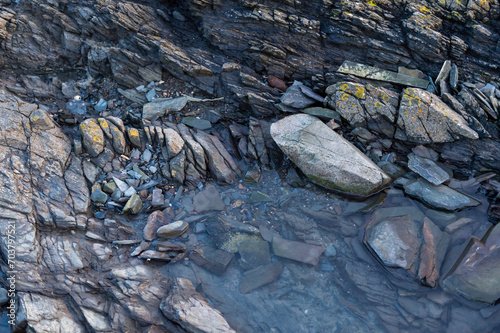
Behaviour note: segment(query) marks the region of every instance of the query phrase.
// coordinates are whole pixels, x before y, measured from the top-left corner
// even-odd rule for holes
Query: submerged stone
[[[387,175],[372,161],[354,146],[315,117],[304,114],[297,114],[285,118],[271,125],[271,134],[274,140],[283,151],[302,171],[310,180],[324,187],[356,195],[366,196],[377,192],[390,184],[391,178]]]
[[[444,289],[448,291],[457,293],[471,300],[489,303],[493,303],[500,299],[500,224],[491,227],[482,239],[472,238],[468,245],[456,263],[444,279],[442,284]]]
[[[450,179],[450,175],[432,160],[410,153],[408,156],[408,167],[413,171],[417,173],[428,181],[435,185],[439,185],[446,181]]]
[[[241,257],[239,262],[241,267],[245,270],[251,269],[259,266],[271,263],[270,251],[268,242],[264,241],[244,241],[239,243],[239,253]]]
[[[202,246],[193,250],[190,255],[189,258],[195,262],[199,266],[217,275],[222,275],[233,258],[234,254],[229,252],[218,249],[208,246]]]
[[[434,185],[422,178],[415,181],[407,182],[404,186],[405,193],[421,201],[434,208],[446,210],[450,211],[459,210],[464,208],[477,206],[481,204],[481,202],[474,198],[444,185]]]
[[[314,266],[318,264],[319,258],[324,251],[325,251],[325,247],[299,242],[287,240],[279,237],[274,237],[272,243],[274,253],[278,256],[309,264]]]
[[[271,283],[277,279],[281,273],[283,269],[283,264],[279,262],[269,264],[260,266],[254,269],[245,272],[242,279],[240,284],[239,289],[241,293],[247,293],[260,287]]]
[[[206,189],[196,194],[193,199],[193,204],[194,210],[200,213],[204,212],[217,210],[218,211],[222,210],[226,207],[224,203],[219,192],[213,184],[207,184]]]

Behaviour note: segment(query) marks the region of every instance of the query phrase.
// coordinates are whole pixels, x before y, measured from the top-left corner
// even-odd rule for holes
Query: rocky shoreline
[[[497,1],[457,3],[432,1],[392,2],[379,1],[334,3],[323,1],[257,4],[251,1],[187,1],[174,4],[88,1],[80,2],[3,2],[0,17],[3,92],[0,96],[0,222],[3,283],[9,273],[9,223],[15,222],[16,270],[24,274],[16,280],[16,332],[162,332],[423,331],[495,331],[500,325],[497,314],[500,295],[498,204],[500,163],[498,50],[500,5]],[[1,303],[10,301],[1,289]]]

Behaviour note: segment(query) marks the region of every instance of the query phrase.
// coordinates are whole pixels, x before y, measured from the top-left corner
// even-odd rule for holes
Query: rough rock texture
[[[376,255],[385,266],[392,268],[402,268],[410,276],[422,284],[432,287],[436,287],[439,277],[439,271],[446,247],[449,241],[448,235],[441,232],[439,228],[419,210],[413,207],[399,207],[398,209],[384,208],[378,210],[372,217],[366,229],[364,242]]]
[[[179,278],[173,283],[168,297],[163,300],[160,306],[162,313],[168,318],[178,323],[189,332],[195,333],[226,332],[235,332],[229,325],[219,311],[211,307],[206,299],[203,298],[195,289],[191,281]]]
[[[395,137],[398,139],[418,143],[428,143],[451,142],[465,138],[476,139],[479,137],[477,133],[469,127],[466,121],[458,114],[451,109],[436,96],[426,91],[415,88],[406,88],[402,94],[397,123],[399,127],[396,132]]]
[[[271,134],[274,140],[284,152],[304,173],[310,180],[324,187],[345,192],[356,195],[366,196],[374,193],[389,185],[392,180],[381,169],[355,147],[332,130],[315,117],[304,114],[300,114],[287,117],[271,125]]]

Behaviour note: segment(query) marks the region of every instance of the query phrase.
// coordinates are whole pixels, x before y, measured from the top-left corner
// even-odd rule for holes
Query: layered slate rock
[[[405,193],[417,199],[422,201],[432,207],[438,209],[448,210],[450,211],[459,210],[464,208],[477,206],[481,204],[481,202],[474,198],[451,188],[445,185],[434,185],[422,178],[417,179],[419,180],[412,181],[405,184],[404,187]]]
[[[369,85],[363,85],[358,83],[346,82],[339,82],[334,85],[328,87],[326,91],[328,95],[326,99],[327,104],[334,109],[353,127],[363,127],[385,135],[391,138],[394,136],[395,127],[394,125],[397,114],[398,101],[399,97],[397,93],[381,87],[376,87]]]
[[[439,278],[439,269],[449,241],[448,235],[441,232],[439,228],[419,210],[413,207],[400,207],[396,208],[383,208],[376,211],[366,228],[364,239],[365,244],[384,265],[390,268],[403,269],[407,275],[419,283],[426,286],[435,287]],[[397,275],[396,271],[392,272]]]
[[[480,138],[477,133],[469,127],[463,117],[451,109],[435,95],[424,90],[416,88],[407,88],[402,93],[397,122],[398,127],[396,131],[395,137],[400,140],[423,144],[430,143],[451,142],[465,138],[474,139]]]
[[[500,297],[500,224],[491,227],[491,228],[481,240],[473,237],[456,263],[444,279],[442,283],[444,289],[448,291],[457,293],[471,300],[492,303],[496,302]]]
[[[196,290],[191,282],[186,279],[178,278],[172,283],[168,297],[163,300],[160,306],[161,311],[166,317],[182,326],[187,332],[206,333],[214,332],[227,333],[233,333],[235,332],[229,325],[219,311],[211,307],[206,299],[203,298]]]
[[[417,173],[423,177],[428,181],[435,185],[439,185],[444,182],[450,179],[450,175],[444,170],[433,160],[410,153],[408,156],[408,167],[413,171]]]
[[[271,125],[271,134],[274,140],[282,150],[302,171],[312,181],[326,188],[340,191],[355,195],[367,196],[382,189],[390,184],[391,178],[353,145],[336,133],[315,117],[304,114],[297,114],[285,118]]]

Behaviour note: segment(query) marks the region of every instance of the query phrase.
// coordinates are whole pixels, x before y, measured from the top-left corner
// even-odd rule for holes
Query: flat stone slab
[[[367,196],[379,191],[391,183],[391,178],[386,174],[371,160],[353,145],[331,129],[317,118],[306,114],[295,114],[287,117],[271,125],[271,134],[274,140],[281,149],[302,171],[310,180],[326,188],[361,196]]]
[[[282,257],[309,264],[314,266],[318,264],[319,258],[326,249],[325,247],[299,242],[294,241],[290,241],[279,237],[274,237],[272,244],[275,255]]]
[[[279,262],[275,262],[267,265],[263,265],[251,270],[245,272],[242,279],[240,284],[239,289],[241,293],[247,293],[260,287],[271,283],[277,279],[281,273],[283,269],[283,264]]]
[[[435,185],[439,185],[446,181],[450,179],[450,175],[432,160],[418,156],[414,154],[410,153],[408,156],[408,166],[411,170],[415,172],[424,178],[428,181]]]
[[[406,183],[403,188],[407,194],[425,203],[434,208],[446,210],[450,211],[459,210],[464,208],[477,206],[481,204],[481,202],[474,198],[444,185],[434,185],[422,178],[419,178],[418,180]]]
[[[360,77],[369,79],[389,82],[408,86],[412,86],[420,88],[426,89],[429,84],[429,81],[411,76],[395,72],[385,70],[375,67],[373,67],[349,61],[344,61],[337,71],[341,73],[354,75]]]

